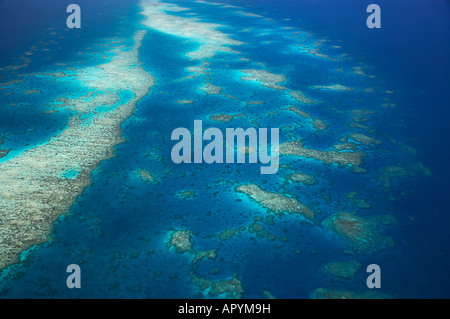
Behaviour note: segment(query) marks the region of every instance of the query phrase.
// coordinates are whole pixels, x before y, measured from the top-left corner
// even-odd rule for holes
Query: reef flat
[[[77,113],[70,118],[67,128],[44,144],[30,149],[0,164],[0,211],[6,213],[0,215],[0,269],[18,261],[21,253],[32,246],[48,241],[54,223],[57,218],[68,211],[75,200],[91,182],[90,175],[100,162],[114,156],[113,147],[123,141],[121,134],[121,125],[132,113],[138,101],[149,92],[150,87],[154,84],[154,78],[140,66],[138,54],[145,31],[137,31],[134,37],[134,46],[128,49],[116,48],[111,51],[115,54],[109,62],[97,66],[80,69],[72,79],[96,95],[88,100],[86,95],[74,100],[67,98],[64,105],[58,105],[72,110]],[[118,93],[128,91],[132,93],[132,97],[124,101],[118,98]],[[64,173],[71,170],[79,172],[75,177],[70,178],[64,177]],[[103,105],[107,111],[97,113],[95,109]]]

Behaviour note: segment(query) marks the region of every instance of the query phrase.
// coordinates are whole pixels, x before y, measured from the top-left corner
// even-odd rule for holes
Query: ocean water
[[[450,159],[447,122],[450,97],[450,6],[447,1],[377,1],[382,10],[382,29],[368,29],[365,24],[367,4],[360,1],[299,0],[205,1],[77,1],[82,10],[82,29],[68,29],[65,23],[67,2],[47,1],[0,2],[0,99],[1,103],[0,130],[0,298],[341,298],[449,298],[450,288],[447,270],[450,264],[448,218],[450,193],[448,163]],[[278,173],[262,175],[259,164],[176,164],[171,160],[172,131],[178,127],[194,131],[194,120],[202,120],[204,128],[280,128],[280,144],[301,140],[303,147],[298,155],[281,154]],[[366,266],[377,263],[381,270],[381,289],[368,289]],[[81,289],[68,289],[66,267],[75,263],[81,268]],[[70,143],[56,143],[75,127],[79,133]],[[84,153],[72,151],[77,143],[94,145]],[[111,114],[120,114],[119,126],[103,120]],[[306,208],[315,217],[309,218],[299,206]],[[123,137],[119,142],[111,130]],[[60,171],[45,168],[54,164]],[[136,34],[144,34],[139,44]],[[296,202],[295,212],[288,204]]]

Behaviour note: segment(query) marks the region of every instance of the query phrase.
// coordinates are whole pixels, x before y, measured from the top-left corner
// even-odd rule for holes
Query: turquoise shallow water
[[[45,75],[61,72],[73,76],[80,69],[108,62],[116,55],[110,49],[123,39],[121,50],[128,51],[133,45],[133,34],[138,30],[146,31],[138,56],[143,68],[156,79],[149,93],[138,102],[133,113],[121,126],[124,142],[114,146],[114,157],[101,162],[91,174],[91,183],[54,225],[50,242],[32,247],[21,255],[21,262],[3,269],[0,275],[0,297],[5,298],[204,298],[229,297],[226,293],[214,294],[214,284],[236,278],[243,289],[236,295],[243,298],[262,298],[272,295],[278,298],[318,298],[317,288],[351,292],[363,297],[367,291],[365,266],[378,263],[383,271],[383,285],[374,296],[395,298],[433,296],[448,297],[448,286],[436,287],[428,268],[408,267],[423,255],[425,246],[416,245],[418,233],[427,232],[418,225],[428,218],[419,211],[426,207],[440,216],[440,203],[430,208],[425,198],[417,210],[411,208],[411,198],[424,193],[420,186],[430,184],[435,172],[424,163],[423,150],[414,148],[416,139],[406,124],[414,104],[407,85],[379,71],[377,67],[345,47],[345,41],[306,28],[303,13],[284,15],[280,8],[271,14],[270,4],[239,3],[240,8],[185,0],[175,2],[186,11],[166,11],[171,15],[200,22],[221,24],[215,31],[243,44],[228,46],[238,52],[216,52],[214,56],[192,61],[188,54],[200,47],[190,31],[180,35],[169,34],[170,26],[149,27],[140,13],[142,5],[125,1],[106,7],[101,3],[86,7],[86,23],[82,30],[67,31],[59,24],[30,40],[31,46],[40,40],[50,51],[36,51],[28,65],[15,71],[4,67],[16,63],[5,53],[1,81],[23,80],[6,86],[0,91],[2,104],[0,149],[11,150],[0,162],[6,162],[40,145],[65,130],[74,112],[57,106],[88,93],[88,88],[71,76],[59,77]],[[315,155],[303,156],[282,155],[277,175],[260,175],[260,164],[173,164],[170,155],[174,143],[169,137],[175,128],[184,127],[193,130],[194,120],[203,120],[203,128],[255,127],[280,129],[280,143],[301,139],[304,147],[329,154],[364,152],[360,172],[354,172],[356,165],[326,163]],[[265,191],[297,200],[315,214],[314,223],[299,214],[279,213],[237,190],[237,186],[256,184]],[[247,69],[260,70],[287,77],[279,83],[285,89],[277,90],[260,81],[244,81]],[[331,228],[326,221],[342,212],[352,212],[362,224],[350,227],[353,235]],[[65,268],[72,263],[80,265],[82,272],[82,289],[67,289]],[[169,245],[172,236],[181,231],[190,231],[191,252],[181,253]],[[359,264],[354,274],[347,277],[326,270],[329,262],[351,262]],[[97,105],[95,112],[101,115],[121,106],[133,98],[133,91],[117,91],[119,100],[111,106]],[[311,185],[288,180],[292,173],[304,173],[315,179]],[[318,103],[302,103],[291,96],[290,91],[300,91]],[[221,88],[221,94],[208,94],[201,89],[208,82]],[[433,265],[448,261],[444,247],[434,247],[439,255]],[[238,115],[229,122],[219,122],[210,117],[219,114]],[[215,258],[195,259],[197,252],[215,250]],[[203,65],[206,73],[193,77],[188,68]],[[387,214],[396,220],[375,226],[372,222]],[[76,179],[80,172],[74,167],[63,174],[63,178]],[[220,238],[230,228],[238,232],[230,238]],[[436,235],[444,244],[449,232]],[[326,127],[321,129],[313,124],[319,119]],[[29,51],[30,46],[24,45],[19,54]],[[151,173],[152,179],[145,179],[143,172]],[[102,18],[109,12],[116,19]],[[286,108],[297,107],[297,113]],[[26,90],[39,90],[26,95]],[[265,101],[261,105],[248,102]]]

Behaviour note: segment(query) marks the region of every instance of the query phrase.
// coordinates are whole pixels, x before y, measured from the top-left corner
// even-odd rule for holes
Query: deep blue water
[[[259,165],[175,165],[170,159],[170,134],[175,127],[193,129],[193,119],[202,119],[205,126],[224,128],[229,124],[210,121],[209,114],[244,112],[264,127],[281,127],[297,118],[295,114],[280,110],[277,117],[269,117],[266,112],[292,103],[285,94],[249,82],[241,83],[235,70],[254,68],[230,54],[219,53],[209,62],[214,84],[223,87],[223,93],[238,96],[237,101],[199,91],[203,78],[175,81],[189,75],[185,68],[198,64],[184,56],[197,45],[148,28],[139,56],[144,68],[155,77],[156,83],[149,94],[139,102],[133,115],[122,126],[125,143],[116,146],[114,158],[102,162],[92,175],[93,182],[75,202],[68,216],[63,216],[56,222],[51,243],[31,250],[23,262],[2,272],[0,290],[2,298],[99,298],[189,298],[204,297],[188,277],[192,268],[199,275],[212,280],[225,280],[235,273],[242,282],[245,298],[260,298],[266,289],[279,298],[308,298],[313,290],[321,287],[364,292],[366,274],[363,268],[351,281],[335,278],[320,270],[324,263],[349,259],[341,252],[350,246],[325,229],[301,225],[301,219],[289,215],[277,216],[273,225],[263,223],[264,228],[279,238],[273,241],[245,233],[224,242],[213,236],[226,228],[247,225],[257,216],[268,217],[267,210],[245,196],[234,192],[235,185],[257,183],[267,191],[281,191],[285,174],[301,171],[315,176],[319,183],[307,188],[290,184],[286,190],[300,201],[321,212],[320,221],[337,211],[350,209],[346,195],[355,190],[373,206],[359,212],[363,216],[392,213],[399,224],[379,231],[394,238],[395,248],[356,254],[354,258],[363,265],[378,263],[382,269],[382,292],[394,298],[449,298],[450,283],[446,273],[450,263],[448,217],[450,196],[448,163],[450,159],[447,122],[450,102],[450,5],[448,1],[377,1],[382,10],[382,29],[370,31],[365,25],[366,3],[356,0],[236,1],[228,0],[219,2],[243,6],[242,10],[272,18],[272,23],[228,13],[229,9],[184,0],[170,2],[191,8],[203,21],[224,24],[223,32],[233,34],[233,39],[255,44],[234,48],[254,62],[262,62],[270,72],[287,75],[289,88],[301,90],[311,97],[325,101],[326,107],[304,106],[303,110],[325,121],[329,125],[326,134],[318,133],[307,123],[293,130],[286,129],[280,137],[287,141],[294,132],[311,148],[326,149],[350,131],[340,115],[352,109],[378,107],[385,102],[383,90],[394,90],[392,100],[398,107],[381,109],[368,123],[378,132],[375,137],[384,141],[379,148],[362,147],[370,155],[364,160],[368,173],[357,174],[312,160],[288,160],[291,168],[281,168],[276,176],[260,176]],[[131,40],[136,29],[143,29],[138,5],[131,1],[77,1],[82,9],[82,30],[65,31],[65,8],[70,2],[55,1],[14,3],[2,1],[0,5],[0,67],[16,63],[14,59],[39,41],[50,42],[50,31],[66,35],[40,56],[35,53],[29,66],[17,72],[23,74],[65,69],[55,62],[100,64],[103,60],[94,53],[82,58],[75,53],[117,35]],[[66,127],[71,112],[43,113],[51,102],[62,96],[70,96],[71,86],[52,82],[44,77],[24,75],[25,81],[6,90],[16,94],[2,97],[4,104],[0,118],[1,149],[14,149],[3,161],[46,141]],[[296,40],[285,36],[283,27],[310,32],[313,39],[329,39],[320,49],[331,57],[346,53],[352,58],[339,63],[295,53],[290,45]],[[431,171],[431,175],[416,174],[394,180],[392,193],[396,200],[389,202],[377,179],[379,167],[400,163],[407,164],[420,162]],[[198,250],[217,249],[217,259],[204,259],[192,267],[190,255],[176,253],[166,246],[171,230],[194,230],[193,246]],[[343,93],[316,91],[310,86],[340,82],[352,87],[376,87],[379,93],[368,96],[357,90],[349,97]],[[65,267],[76,262],[82,267],[82,290],[67,290]],[[375,77],[362,81],[356,76],[329,72],[338,66],[347,70],[364,64]],[[135,174],[141,168],[154,173],[158,184],[145,183]],[[389,137],[414,148],[418,155],[405,155]],[[196,197],[180,200],[179,192],[195,189]],[[232,126],[249,127],[249,119],[235,118]],[[263,106],[245,106],[244,100],[266,100]],[[0,81],[7,82],[18,75],[2,71]],[[41,90],[41,94],[24,95],[19,92],[26,88]],[[25,109],[6,105],[10,103],[35,106]],[[176,100],[195,99],[193,104],[178,104]],[[247,27],[254,27],[253,33],[241,31]],[[229,181],[217,183],[222,177]],[[266,28],[267,34],[257,35]]]

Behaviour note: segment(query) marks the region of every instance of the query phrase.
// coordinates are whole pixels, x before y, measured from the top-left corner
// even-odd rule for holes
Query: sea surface
[[[81,8],[81,30],[66,27],[68,1],[24,1],[0,1],[0,266],[0,298],[450,298],[450,232],[449,141],[450,71],[450,2],[441,0],[375,0],[381,9],[382,29],[367,29],[367,1],[295,0],[190,0],[94,1],[76,0]],[[274,174],[260,174],[261,163],[218,163],[174,163],[171,158],[173,129],[186,128],[194,134],[194,120],[202,120],[203,129],[218,128],[225,134],[227,128],[279,128],[280,169]],[[68,289],[66,267],[75,263],[81,268],[81,288]],[[368,289],[366,282],[369,264],[380,265],[381,288]],[[74,151],[76,143],[89,144],[84,153]]]

